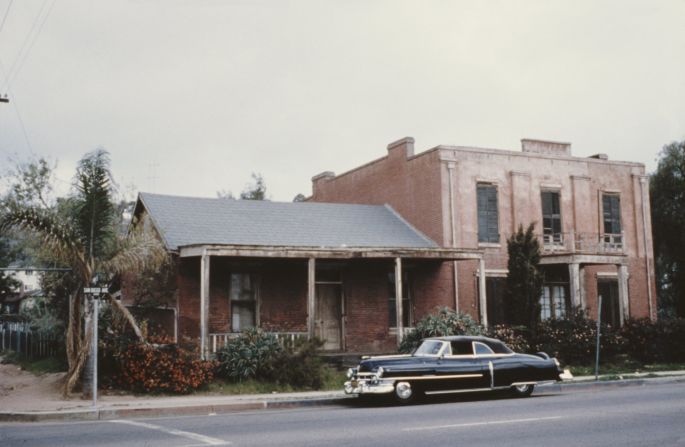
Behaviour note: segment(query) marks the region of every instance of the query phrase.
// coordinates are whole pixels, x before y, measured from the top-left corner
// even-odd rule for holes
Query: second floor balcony
[[[543,254],[548,254],[561,252],[570,253],[599,254],[621,254],[625,253],[625,238],[623,232],[615,234],[607,233],[581,233],[571,232],[569,233],[549,233],[542,235]]]

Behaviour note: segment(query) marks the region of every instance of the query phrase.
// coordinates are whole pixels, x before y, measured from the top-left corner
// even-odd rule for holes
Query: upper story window
[[[545,245],[553,245],[562,243],[562,228],[560,202],[560,193],[557,191],[542,191],[541,195],[543,222],[543,240]]]
[[[620,200],[620,196],[616,194],[605,194],[603,196],[603,210],[604,232],[606,234],[621,234],[621,221]]]
[[[477,184],[477,191],[478,228],[478,241],[486,243],[500,243],[499,227],[497,189],[496,185],[484,184]]]
[[[621,250],[623,246],[621,222],[620,195],[616,194],[612,194],[604,193],[602,197],[603,219],[603,238],[604,248],[610,250]]]

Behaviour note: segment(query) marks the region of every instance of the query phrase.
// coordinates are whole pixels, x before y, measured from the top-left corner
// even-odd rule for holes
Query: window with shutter
[[[478,238],[479,242],[492,243],[497,243],[500,241],[499,234],[497,186],[484,184],[478,184],[477,189],[478,228]]]

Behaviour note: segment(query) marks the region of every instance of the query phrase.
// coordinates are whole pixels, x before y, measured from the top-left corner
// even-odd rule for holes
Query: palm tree
[[[75,178],[75,193],[65,202],[66,212],[60,213],[50,209],[32,207],[9,202],[0,216],[0,231],[11,227],[29,231],[41,239],[42,245],[55,260],[71,267],[76,286],[71,292],[69,299],[69,319],[65,338],[68,367],[63,389],[66,398],[79,379],[90,350],[91,329],[84,330],[85,297],[82,289],[97,280],[99,286],[105,286],[116,276],[128,271],[153,268],[164,260],[166,253],[157,238],[143,232],[131,232],[125,238],[119,234],[117,226],[118,220],[112,200],[113,183],[110,168],[109,154],[102,148],[85,155],[79,163]],[[125,316],[141,341],[143,337],[132,315],[120,302],[107,296],[112,306]]]

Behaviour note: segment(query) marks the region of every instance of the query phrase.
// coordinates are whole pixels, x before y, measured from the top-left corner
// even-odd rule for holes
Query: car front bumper
[[[394,388],[394,380],[382,379],[354,379],[354,378],[344,383],[344,390],[346,394],[385,394],[393,392]]]

